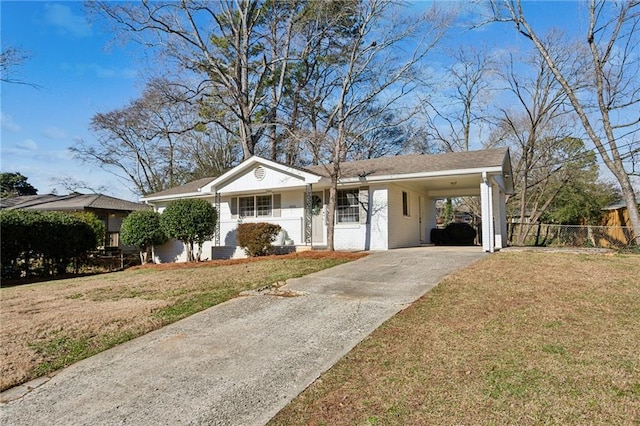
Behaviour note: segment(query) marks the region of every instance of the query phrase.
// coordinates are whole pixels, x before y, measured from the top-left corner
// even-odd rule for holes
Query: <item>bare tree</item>
[[[571,161],[565,165],[558,161],[564,156],[570,159],[577,156],[582,143],[570,143],[571,130],[573,122],[567,108],[567,96],[544,60],[539,55],[535,54],[517,64],[512,55],[502,76],[507,85],[507,91],[513,95],[514,106],[508,109],[501,108],[499,120],[500,139],[510,144],[514,158],[514,180],[517,196],[509,202],[518,200],[519,204],[517,217],[528,225],[520,226],[516,244],[522,245],[531,225],[538,220],[553,200],[559,189],[558,185],[552,185],[561,174],[567,180],[571,175],[566,170],[576,167],[576,161]],[[528,67],[529,73],[523,70],[524,65]]]
[[[494,20],[513,23],[517,31],[532,42],[565,92],[590,140],[595,146],[602,160],[618,181],[627,207],[636,245],[640,245],[640,216],[637,199],[625,162],[637,148],[640,119],[637,112],[640,101],[640,58],[635,52],[640,41],[640,2],[636,0],[625,0],[618,2],[610,2],[602,0],[589,0],[586,6],[588,13],[588,27],[582,43],[589,50],[587,66],[580,69],[563,66],[578,58],[579,49],[567,49],[569,43],[566,38],[544,40],[527,20],[521,0],[492,0]],[[573,85],[572,78],[578,71],[590,80],[586,85]],[[564,60],[560,64],[556,55],[558,51],[565,51]]]
[[[490,115],[489,108],[492,88],[491,77],[495,72],[496,65],[493,58],[483,49],[477,49],[464,46],[455,51],[451,57],[452,63],[446,70],[446,76],[445,81],[439,83],[442,93],[435,98],[425,97],[421,102],[429,139],[437,143],[440,151],[450,152],[459,151],[469,151],[473,137],[480,136],[484,126],[490,124]],[[453,219],[454,207],[454,201],[451,197],[446,199],[444,222],[448,222]],[[474,213],[479,214],[480,210],[480,204],[476,198],[464,197],[463,201]]]
[[[81,190],[86,190],[92,193],[102,193],[108,190],[107,186],[104,185],[94,186],[82,180],[79,180],[71,176],[66,175],[61,177],[55,177],[50,179],[51,184],[55,187],[60,187],[64,189],[69,194],[77,192]]]
[[[16,70],[20,68],[24,63],[30,59],[31,55],[27,52],[21,49],[9,46],[3,49],[0,53],[0,81],[7,83],[26,85],[36,88],[40,88],[41,86],[23,80],[16,75]]]
[[[334,231],[338,181],[340,177],[341,165],[347,158],[354,142],[380,125],[381,120],[364,119],[367,111],[383,114],[398,106],[401,100],[417,87],[416,67],[442,36],[446,28],[445,22],[447,17],[435,9],[431,9],[421,18],[402,19],[394,1],[373,0],[364,2],[343,3],[343,9],[349,18],[343,22],[342,33],[347,36],[348,42],[341,45],[338,59],[323,65],[329,67],[329,73],[318,73],[323,76],[323,82],[332,88],[329,96],[319,98],[315,108],[320,114],[321,123],[312,123],[313,129],[310,140],[317,143],[312,147],[322,158],[331,181],[329,195],[327,232],[329,249],[334,250]],[[407,46],[413,46],[413,51],[407,52]]]
[[[270,152],[269,157],[274,161],[278,160],[279,146],[282,136],[278,131],[279,120],[278,116],[289,78],[294,46],[294,39],[297,34],[298,22],[304,19],[304,10],[311,6],[300,0],[268,0],[265,5],[267,29],[264,39],[267,46],[268,57],[267,64],[269,71],[269,77],[266,84],[269,88],[268,93],[268,102],[265,108],[267,117],[263,120],[269,127]]]
[[[221,0],[216,2],[191,0],[153,2],[146,0],[138,4],[110,2],[97,2],[91,4],[92,9],[105,16],[129,37],[157,50],[167,62],[173,63],[185,75],[199,76],[200,82],[192,87],[201,98],[202,114],[235,136],[242,147],[244,159],[252,156],[259,141],[272,118],[272,114],[264,110],[269,94],[267,89],[272,78],[278,80],[284,73],[288,58],[279,56],[286,53],[286,48],[270,51],[265,48],[265,29],[274,16],[264,15],[270,11],[280,10],[279,3],[274,2],[271,8],[256,0]],[[288,28],[295,15],[294,6],[286,19],[278,16],[277,22]],[[279,100],[280,84],[276,83],[271,94],[271,109]],[[276,37],[274,43],[283,42],[279,30],[274,30]],[[234,116],[235,123],[228,121],[229,112]],[[278,57],[267,57],[271,52]]]
[[[191,166],[180,147],[184,144],[185,138],[189,138],[192,133],[201,130],[202,124],[197,121],[197,112],[189,102],[180,102],[180,94],[172,90],[176,87],[163,81],[153,80],[147,87],[141,98],[132,102],[124,108],[105,113],[98,113],[92,118],[91,127],[97,138],[97,145],[82,141],[70,149],[81,160],[96,163],[106,170],[133,183],[137,192],[143,194],[155,192],[183,183]]]
[[[484,124],[490,123],[489,105],[492,90],[491,77],[495,74],[496,66],[494,59],[490,57],[486,51],[465,46],[458,49],[452,56],[453,62],[447,69],[448,80],[442,84],[444,101],[435,101],[428,97],[422,100],[427,109],[425,116],[430,137],[440,145],[442,150],[447,152],[458,151],[469,151],[472,137],[480,133]]]
[[[207,177],[215,177],[219,176],[230,169],[242,159],[242,151],[238,144],[232,140],[233,136],[220,127],[214,124],[209,124],[200,131],[190,132],[189,137],[181,146],[182,154],[193,167],[188,173],[189,179],[197,179]]]

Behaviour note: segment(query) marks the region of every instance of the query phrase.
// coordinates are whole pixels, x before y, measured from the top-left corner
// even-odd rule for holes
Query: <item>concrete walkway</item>
[[[382,323],[426,293],[447,275],[482,258],[484,254],[478,247],[458,248],[428,247],[376,252],[363,259],[293,280],[280,289],[281,295],[257,295],[237,298],[89,358],[63,370],[22,397],[0,406],[0,423],[8,425],[263,425],[290,401]]]

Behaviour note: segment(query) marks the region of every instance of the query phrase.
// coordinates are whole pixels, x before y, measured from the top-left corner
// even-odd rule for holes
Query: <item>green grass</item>
[[[92,339],[86,336],[77,338],[72,338],[65,336],[41,342],[30,343],[30,347],[37,353],[50,361],[41,362],[29,372],[32,377],[40,377],[70,365],[76,362],[137,337],[134,333],[127,332],[105,334],[96,339]]]
[[[254,289],[331,267],[355,259],[356,255],[311,253],[303,256],[284,256],[239,263],[181,265],[165,266],[6,288],[1,289],[0,321],[6,324],[20,324],[14,327],[3,327],[0,342],[5,355],[0,367],[0,390],[5,389],[52,372],[153,330],[229,300],[245,290]]]
[[[640,255],[585,255],[530,253],[498,253],[448,278],[424,297],[388,321],[362,342],[272,419],[269,425],[539,425],[543,424],[582,425],[589,424],[640,425],[640,356],[636,347],[640,337]]]
[[[166,307],[154,312],[154,316],[161,320],[163,324],[168,324],[189,316],[230,299],[238,293],[230,289],[221,289],[223,290],[198,294],[190,294],[186,298],[176,301],[173,305]]]

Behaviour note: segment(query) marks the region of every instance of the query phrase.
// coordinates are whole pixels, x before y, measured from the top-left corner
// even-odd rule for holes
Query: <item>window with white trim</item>
[[[360,219],[359,189],[350,189],[348,190],[341,190],[337,191],[336,223],[359,223]]]
[[[272,195],[262,195],[260,196],[238,197],[239,209],[238,208],[240,217],[271,217],[273,213],[273,199]]]
[[[256,217],[267,217],[272,215],[272,198],[271,194],[266,196],[256,196],[256,202],[255,200],[256,210]]]
[[[240,217],[255,217],[255,197],[251,197],[241,197],[238,199],[239,205],[239,213]]]

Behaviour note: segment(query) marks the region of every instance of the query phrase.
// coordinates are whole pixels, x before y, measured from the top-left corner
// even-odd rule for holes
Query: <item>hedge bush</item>
[[[17,210],[1,210],[0,215],[0,227],[2,256],[0,261],[2,278],[16,278],[22,276],[27,276],[35,272],[46,275],[66,273],[68,266],[72,266],[76,272],[86,261],[86,255],[88,251],[96,248],[98,241],[92,227],[80,218],[71,214],[59,212],[44,212]]]
[[[273,243],[281,229],[280,225],[268,223],[244,223],[238,225],[237,234],[237,239],[238,245],[244,249],[246,254],[251,257],[270,255],[273,251]]]
[[[72,213],[76,216],[89,225],[93,231],[96,237],[96,247],[104,247],[106,238],[106,228],[105,223],[101,220],[94,213],[90,212],[82,211],[84,212],[78,212]]]

